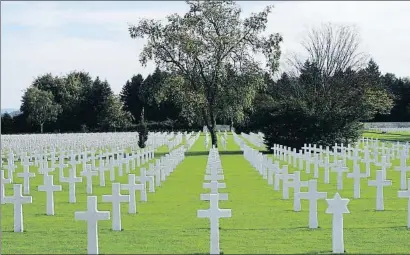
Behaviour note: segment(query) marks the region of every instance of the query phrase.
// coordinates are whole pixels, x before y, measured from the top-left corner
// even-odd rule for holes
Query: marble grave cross
[[[317,189],[317,179],[313,179],[308,181],[308,192],[301,192],[297,193],[297,196],[301,199],[305,199],[309,200],[309,228],[318,228],[318,224],[317,205],[317,201],[320,199],[326,199],[327,197],[327,192],[318,192]]]
[[[377,188],[376,195],[376,210],[379,211],[383,211],[384,209],[384,195],[383,188],[386,186],[390,186],[392,185],[392,181],[390,180],[386,180],[384,179],[383,170],[380,170],[376,171],[376,180],[368,180],[368,186],[374,186]]]
[[[4,198],[5,204],[10,203],[14,205],[14,232],[23,232],[24,228],[23,227],[23,209],[22,205],[25,204],[32,203],[32,197],[30,196],[23,196],[22,193],[22,185],[20,184],[15,184],[13,185],[14,195],[12,196],[7,196]]]
[[[209,218],[210,222],[210,254],[220,254],[220,250],[219,245],[220,244],[219,237],[219,218],[228,218],[232,217],[231,213],[231,209],[219,209],[219,194],[210,194],[210,208],[207,210],[197,210],[197,218]]]
[[[103,220],[110,220],[110,211],[98,211],[97,206],[97,196],[87,196],[87,211],[83,211],[75,212],[75,220],[82,220],[87,221],[87,250],[88,254],[98,254],[99,251],[98,246],[98,221]]]

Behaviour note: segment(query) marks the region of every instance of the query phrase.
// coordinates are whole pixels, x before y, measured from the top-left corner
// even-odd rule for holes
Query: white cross
[[[25,172],[19,173],[17,175],[18,177],[23,178],[23,180],[24,194],[27,195],[30,193],[30,178],[31,178],[35,177],[35,173],[30,173],[28,167],[24,167],[23,171]]]
[[[381,167],[381,170],[383,174],[383,179],[386,179],[386,172],[387,168],[388,168],[392,165],[387,162],[387,158],[386,156],[382,156],[381,158],[381,162],[380,163],[376,163],[375,165]]]
[[[117,156],[116,164],[118,167],[118,176],[121,176],[119,177],[123,176],[123,155],[122,153],[118,153]]]
[[[283,171],[281,175],[281,178],[283,182],[282,194],[282,198],[285,199],[289,199],[289,192],[290,180],[292,180],[294,178],[294,174],[289,174],[288,171],[288,166],[286,165],[283,166]]]
[[[219,175],[217,170],[216,168],[212,168],[211,170],[211,174],[209,175],[205,175],[205,180],[210,181],[215,181],[224,180],[224,176],[223,175]]]
[[[407,227],[410,228],[410,177],[408,180],[408,189],[403,191],[398,191],[398,197],[401,198],[407,198],[408,200],[408,206],[407,210],[408,216]]]
[[[40,174],[47,175],[51,172],[54,171],[54,167],[49,167],[48,165],[48,161],[43,161],[40,165],[39,172]]]
[[[402,158],[400,166],[396,167],[395,166],[395,170],[400,172],[400,188],[401,190],[405,190],[406,188],[406,175],[407,171],[410,171],[410,167],[407,167],[406,162],[406,160]]]
[[[113,158],[109,158],[108,165],[110,173],[110,179],[111,183],[113,181],[115,181],[115,159]]]
[[[120,192],[120,183],[112,183],[112,194],[110,195],[103,195],[102,197],[102,201],[105,202],[111,202],[112,204],[112,229],[115,231],[121,231],[121,208],[120,203],[123,202],[130,202],[130,195],[122,195]]]
[[[324,169],[324,182],[325,184],[329,184],[329,170],[332,165],[330,162],[329,157],[325,157],[323,165]]]
[[[314,168],[314,178],[319,178],[319,159],[317,154],[315,154],[313,158]]]
[[[98,254],[99,249],[98,248],[98,221],[103,220],[110,220],[110,211],[98,211],[97,206],[97,196],[87,196],[87,211],[83,211],[75,212],[75,220],[83,220],[87,221],[87,250],[88,254]]]
[[[366,173],[361,173],[360,168],[361,167],[357,164],[355,164],[355,165],[353,168],[353,172],[351,173],[347,173],[347,178],[352,178],[354,181],[354,197],[355,199],[359,199],[361,194],[360,195],[361,191],[360,180],[361,178],[365,178],[367,177]]]
[[[307,174],[310,174],[310,170],[311,160],[312,162],[311,158],[311,154],[309,153],[307,154],[305,154],[305,158],[306,166],[305,170]]]
[[[93,182],[92,177],[98,175],[98,172],[96,171],[92,171],[91,169],[91,165],[87,164],[86,165],[86,169],[83,171],[81,173],[82,176],[86,177],[86,186],[87,194],[92,194],[92,186]]]
[[[197,218],[210,218],[210,254],[220,254],[219,243],[219,218],[228,218],[232,217],[231,213],[231,209],[219,209],[219,194],[210,194],[210,208],[207,210],[197,210]]]
[[[4,170],[1,170],[0,173],[0,183],[1,187],[0,200],[1,204],[5,204],[4,200],[5,194],[5,184],[11,184],[11,180],[10,179],[6,179],[4,176]]]
[[[156,187],[161,186],[161,167],[158,160],[157,159],[156,164],[153,168],[153,172],[155,180],[155,185],[158,186]]]
[[[100,185],[101,187],[105,187],[105,170],[108,168],[106,168],[103,160],[101,158],[99,161],[98,173],[99,171],[98,176],[99,174]]]
[[[64,168],[68,167],[68,164],[65,164],[64,161],[64,155],[60,154],[58,168],[59,166],[59,179],[60,183],[63,177],[64,179]]]
[[[327,192],[318,192],[317,189],[317,179],[313,179],[308,181],[308,192],[301,192],[297,193],[297,196],[301,199],[305,199],[309,200],[309,228],[318,228],[317,206],[317,200],[322,199],[326,199],[327,197]]]
[[[77,182],[82,182],[82,177],[76,177],[76,172],[75,165],[73,168],[69,169],[69,177],[63,177],[61,181],[62,182],[67,182],[69,185],[69,202],[72,203],[76,203],[76,186],[75,186]]]
[[[15,184],[13,185],[14,195],[12,196],[5,196],[4,198],[5,204],[10,203],[14,205],[14,232],[23,232],[24,228],[23,227],[23,211],[22,206],[23,204],[32,203],[32,197],[30,196],[23,196],[22,193],[22,185],[20,184]]]
[[[140,180],[140,182],[145,184],[145,186],[147,181],[149,184],[149,192],[155,192],[154,176],[148,176],[145,168],[140,168],[140,177],[137,177],[137,180]]]
[[[49,215],[54,215],[54,192],[57,191],[62,191],[62,186],[60,185],[54,185],[53,182],[53,177],[51,174],[50,176],[46,176],[44,180],[44,184],[39,186],[37,191],[41,191],[46,192],[47,199],[46,200],[46,214]]]
[[[203,188],[205,189],[209,189],[211,190],[209,194],[200,194],[200,200],[210,200],[210,193],[211,194],[219,194],[219,200],[228,200],[228,194],[226,193],[219,193],[218,189],[221,188],[226,188],[226,183],[219,183],[216,181],[212,181],[209,183],[203,183]]]
[[[392,181],[390,180],[385,180],[383,177],[383,172],[382,170],[378,170],[377,172],[376,170],[376,180],[369,180],[368,182],[368,186],[376,186],[377,190],[376,197],[376,210],[382,211],[383,209],[384,211],[384,198],[383,187],[392,185]]]
[[[276,160],[275,163],[268,163],[268,169],[267,173],[268,185],[270,185],[274,184],[274,179],[273,177],[278,170],[277,171],[278,165],[279,164]]]
[[[280,180],[282,179],[283,175],[287,175],[288,173],[287,174],[288,169],[287,167],[283,167],[283,168],[278,167],[277,169],[277,173],[273,176],[275,176],[274,183],[274,190],[279,191],[280,189]]]
[[[337,173],[337,189],[339,190],[343,189],[343,173],[348,171],[348,168],[343,166],[343,162],[342,160],[338,160],[338,163],[333,170],[333,171]]]
[[[300,172],[298,171],[296,171],[292,174],[294,175],[293,182],[290,184],[292,188],[293,186],[294,192],[294,211],[299,211],[301,210],[301,206],[300,197],[296,194],[300,193],[300,191],[302,187],[308,187],[308,182],[306,181],[301,181],[300,178]]]
[[[141,193],[141,200],[145,199],[144,198],[143,193],[144,191],[146,197],[145,186],[144,184],[137,184],[135,183],[136,179],[135,174],[129,174],[128,177],[128,184],[121,184],[120,186],[122,190],[128,190],[130,197],[129,210],[127,211],[131,214],[133,214],[137,213],[136,200],[135,191],[139,190]]]
[[[95,169],[96,165],[95,166],[95,161],[97,158],[95,154],[95,151],[91,151],[91,156],[90,154],[89,158],[91,161],[92,169]]]
[[[32,161],[31,163],[28,156],[24,156],[22,162],[21,162],[24,168],[25,167],[29,167],[33,165]]]
[[[361,157],[359,155],[359,150],[356,148],[354,148],[353,151],[353,156],[351,156],[351,160],[355,163],[361,159]]]
[[[76,166],[77,162],[75,158],[76,157],[74,153],[72,153],[70,157],[70,162],[69,162],[72,167]]]
[[[13,173],[14,171],[17,167],[13,162],[9,160],[8,162],[8,166],[7,164],[6,168],[8,171],[8,179],[10,179],[12,183],[13,181]]]

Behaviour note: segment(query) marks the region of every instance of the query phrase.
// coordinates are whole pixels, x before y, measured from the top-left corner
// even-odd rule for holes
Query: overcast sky
[[[137,60],[144,41],[131,39],[127,31],[127,23],[135,23],[138,17],[156,18],[161,19],[172,12],[183,13],[188,9],[183,1],[115,2],[10,2],[1,2],[1,108],[19,108],[23,92],[31,83],[36,76],[50,72],[56,75],[63,75],[72,70],[83,70],[88,72],[94,77],[98,75],[103,79],[107,79],[115,93],[119,93],[124,83],[136,73],[141,73],[145,76],[153,70],[153,63],[144,69]],[[362,40],[362,50],[370,54],[379,65],[382,72],[392,72],[399,76],[410,76],[410,2],[383,1],[379,2],[352,1],[346,2],[294,2],[274,1],[248,2],[242,1],[238,4],[244,9],[244,15],[261,9],[268,4],[274,4],[275,8],[269,19],[268,32],[280,32],[284,36],[283,50],[285,55],[291,52],[300,50],[300,42],[308,28],[326,22],[355,25],[359,30]]]

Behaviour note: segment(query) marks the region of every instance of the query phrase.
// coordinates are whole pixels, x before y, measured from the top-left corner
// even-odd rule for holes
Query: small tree
[[[27,89],[22,99],[22,105],[21,110],[28,116],[28,120],[40,126],[41,133],[43,133],[43,126],[45,122],[55,121],[61,111],[61,107],[59,104],[55,103],[53,94],[50,92],[41,90],[35,87],[31,87]]]
[[[145,148],[146,146],[146,142],[148,139],[148,130],[147,125],[144,119],[144,108],[142,108],[141,117],[139,125],[137,126],[139,139],[138,142],[138,146],[141,148]]]

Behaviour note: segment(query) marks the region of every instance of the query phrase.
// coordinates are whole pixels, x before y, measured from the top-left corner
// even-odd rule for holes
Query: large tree
[[[107,101],[107,105],[100,114],[102,116],[100,123],[109,130],[115,131],[120,128],[127,129],[130,127],[133,119],[131,113],[123,109],[123,104],[120,100],[119,96],[115,95],[111,95]]]
[[[109,108],[112,106],[111,98],[115,95],[114,94],[109,84],[106,80],[101,81],[99,77],[97,76],[88,92],[85,97],[88,105],[84,110],[87,112],[88,119],[86,123],[88,127],[92,129],[102,131],[106,131],[109,127],[107,120],[107,116],[110,112]]]
[[[148,40],[140,55],[140,62],[144,65],[150,60],[154,60],[160,68],[172,74],[167,82],[168,88],[175,101],[183,106],[181,114],[197,122],[200,120],[210,131],[213,145],[217,146],[217,138],[215,130],[217,117],[229,111],[238,123],[244,119],[243,111],[251,106],[257,90],[263,85],[263,69],[260,63],[253,58],[255,54],[261,53],[267,58],[266,66],[271,73],[277,70],[280,53],[280,43],[282,39],[279,34],[260,35],[266,30],[267,18],[273,6],[268,6],[262,11],[244,19],[240,19],[241,9],[232,1],[187,1],[190,10],[183,16],[172,14],[167,17],[167,24],[163,24],[157,20],[141,19],[138,25],[129,27],[129,31],[132,38],[147,38]],[[230,109],[225,109],[227,95],[234,96],[230,103]]]
[[[169,74],[161,70],[157,67],[153,73],[148,75],[144,80],[139,92],[139,97],[142,102],[144,106],[144,112],[146,120],[153,121],[167,121],[165,120],[175,121],[177,120],[181,111],[180,107],[174,101],[172,97],[160,97],[165,95],[160,93],[166,83],[166,80]]]
[[[58,115],[61,111],[61,106],[54,102],[54,97],[52,93],[48,91],[41,90],[36,87],[29,87],[25,92],[22,99],[22,103],[21,110],[28,116],[28,120],[40,126],[41,133],[43,133],[43,127],[45,122],[51,121],[55,121]]]
[[[314,64],[321,72],[325,82],[327,78],[339,72],[343,72],[349,69],[356,71],[362,69],[365,65],[369,55],[361,51],[360,47],[361,39],[358,30],[353,26],[344,25],[329,23],[325,23],[320,26],[311,28],[306,34],[301,44],[304,51],[299,54],[294,54],[289,60],[290,64],[295,68],[296,73],[300,72],[306,60]]]
[[[13,133],[13,117],[8,113],[6,113],[1,116],[1,134],[9,134]]]
[[[320,27],[310,30],[303,44],[305,52],[294,57],[293,66],[297,72],[292,72],[290,76],[284,75],[275,85],[272,95],[275,100],[274,104],[267,110],[269,114],[265,114],[267,121],[264,130],[267,144],[270,148],[274,142],[299,149],[305,143],[314,143],[322,145],[331,145],[335,143],[349,143],[355,141],[360,135],[361,121],[371,119],[377,114],[388,114],[392,105],[388,93],[380,84],[380,73],[374,61],[370,61],[367,68],[363,68],[368,55],[360,51],[360,36],[353,27],[326,24]]]
[[[52,93],[54,97],[54,101],[61,106],[62,111],[55,123],[54,128],[64,131],[78,131],[82,124],[84,124],[89,119],[90,113],[86,110],[88,110],[86,102],[85,103],[87,93],[91,88],[93,82],[89,73],[81,71],[73,71],[63,76],[54,76],[49,73],[36,77],[32,83],[32,86],[44,91]]]
[[[140,98],[140,89],[142,85],[144,80],[142,75],[140,74],[136,74],[138,75],[134,75],[130,80],[129,79],[123,87],[120,93],[120,99],[122,102],[124,106],[124,110],[129,111],[132,115],[134,120],[138,120],[140,117],[143,106],[143,102]]]
[[[365,92],[361,76],[356,72],[350,69],[336,73],[330,77],[325,77],[317,66],[313,63],[306,61],[298,76],[290,79],[285,75],[275,84],[274,103],[268,111],[266,124],[263,129],[265,136],[265,143],[271,148],[273,144],[280,144],[299,149],[306,143],[316,144],[326,146],[331,146],[335,143],[342,143],[346,144],[357,140],[360,134],[360,120],[367,111],[364,100]],[[329,88],[328,93],[324,93],[322,85],[325,78]]]
[[[375,115],[386,115],[390,114],[392,108],[394,103],[393,99],[393,95],[389,93],[387,89],[383,84],[381,74],[379,67],[373,59],[371,59],[368,64],[367,67],[359,72],[363,79],[364,84],[365,94],[363,98],[364,102],[364,106],[367,110],[364,114],[362,120],[368,120],[372,119]]]

